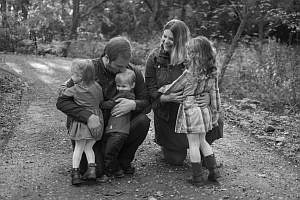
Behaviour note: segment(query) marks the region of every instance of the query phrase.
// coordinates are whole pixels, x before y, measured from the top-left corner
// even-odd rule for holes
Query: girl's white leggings
[[[189,145],[190,161],[194,163],[199,163],[201,162],[201,158],[200,149],[204,157],[213,154],[212,148],[206,140],[205,138],[206,134],[207,133],[201,133],[197,134],[187,134]]]
[[[73,154],[73,168],[79,168],[80,161],[82,156],[83,152],[85,152],[87,159],[88,163],[95,163],[95,156],[94,152],[92,148],[96,141],[92,139],[86,140],[82,139],[84,140],[76,140],[75,142],[75,146]]]

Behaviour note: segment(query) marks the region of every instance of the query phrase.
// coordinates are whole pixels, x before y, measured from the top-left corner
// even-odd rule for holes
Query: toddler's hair
[[[135,84],[136,78],[134,71],[129,69],[126,69],[126,71],[119,73],[116,75],[115,80],[116,83],[127,83],[131,86],[133,86]]]
[[[75,59],[72,63],[72,67],[71,65],[72,70],[79,72],[82,76],[82,82],[87,85],[89,85],[95,81],[95,69],[92,60],[88,59]]]
[[[202,74],[208,75],[217,70],[216,65],[216,53],[211,41],[205,37],[203,36],[199,36],[195,38],[193,38],[189,41],[187,46],[189,61],[189,68],[192,73],[197,76],[199,76]]]

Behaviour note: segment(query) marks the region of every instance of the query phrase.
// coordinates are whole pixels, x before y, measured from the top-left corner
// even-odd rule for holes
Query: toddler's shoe
[[[83,181],[81,178],[80,173],[78,168],[74,168],[73,167],[71,176],[72,180],[72,185],[79,185],[84,182]]]
[[[88,168],[87,170],[84,174],[82,178],[85,180],[87,179],[90,180],[96,180],[96,164],[94,163],[90,163],[88,164]]]

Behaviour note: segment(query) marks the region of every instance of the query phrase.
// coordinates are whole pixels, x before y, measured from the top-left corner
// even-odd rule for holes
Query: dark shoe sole
[[[78,186],[83,183],[85,182],[82,180],[72,180],[72,185],[77,186]]]
[[[196,182],[192,179],[188,179],[187,182],[197,187],[201,187],[206,185],[205,182]]]
[[[119,174],[115,175],[117,174],[112,175],[116,178],[122,178],[126,176],[123,174]]]

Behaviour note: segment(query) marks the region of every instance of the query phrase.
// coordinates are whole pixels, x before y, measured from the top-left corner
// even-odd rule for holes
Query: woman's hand
[[[178,91],[180,92],[172,93],[171,93],[167,95],[164,94],[160,96],[160,101],[163,102],[171,102],[180,103],[184,100],[183,91]]]
[[[196,97],[196,101],[198,105],[198,107],[204,107],[209,105],[210,101],[210,97],[209,93],[202,93],[201,95],[197,95]]]

